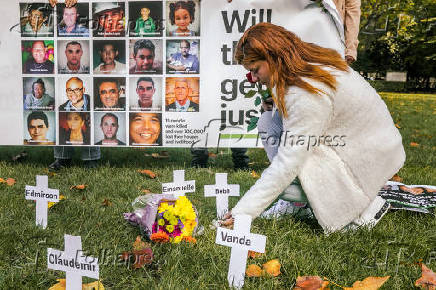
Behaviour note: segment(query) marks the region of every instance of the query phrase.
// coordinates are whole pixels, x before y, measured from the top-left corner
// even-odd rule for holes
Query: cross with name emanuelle
[[[173,173],[173,182],[171,183],[163,183],[162,186],[162,193],[167,194],[172,194],[177,198],[181,196],[185,196],[186,193],[195,192],[195,180],[191,180],[185,181],[185,171],[183,170],[174,170]]]
[[[231,253],[228,273],[227,277],[230,287],[238,288],[240,289],[244,284],[245,272],[247,261],[248,252],[249,250],[261,253],[265,253],[266,236],[255,234],[251,234],[250,231],[252,218],[248,215],[236,215],[234,218],[234,230],[218,227],[216,237],[216,243],[220,245],[232,247]]]

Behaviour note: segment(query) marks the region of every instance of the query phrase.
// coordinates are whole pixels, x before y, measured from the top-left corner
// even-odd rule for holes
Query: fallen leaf
[[[400,127],[398,123],[395,123],[395,127],[399,129],[401,128],[401,125]]]
[[[412,194],[417,195],[424,193],[424,189],[420,187],[414,187],[414,188],[402,185],[403,186],[399,186],[399,188],[403,191],[408,192]]]
[[[152,250],[151,248],[147,248],[139,251],[133,251],[133,253],[135,257],[135,261],[133,265],[133,268],[136,269],[143,267],[145,265],[149,265],[151,264],[153,260],[153,255]]]
[[[403,180],[401,177],[396,174],[390,179],[393,181],[398,182],[402,182]]]
[[[390,277],[391,276],[386,276],[384,277],[368,277],[361,281],[358,281],[354,282],[352,287],[345,287],[342,289],[347,290],[376,290],[380,288]]]
[[[83,190],[89,185],[81,184],[79,185],[74,185],[70,187],[70,190],[75,189],[79,190]]]
[[[138,172],[147,176],[152,179],[156,178],[156,175],[153,171],[145,169],[143,170],[138,170]]]
[[[54,202],[48,202],[48,208],[50,208],[57,203]],[[65,196],[64,195],[60,195],[59,197],[59,201],[66,199],[65,198]]]
[[[322,279],[321,277],[317,276],[298,276],[296,280],[296,284],[294,288],[292,289],[297,290],[321,290],[328,289],[327,286],[329,282]]]
[[[254,264],[249,264],[246,270],[246,273],[247,277],[260,277],[262,274],[262,270],[259,266]]]
[[[2,178],[0,178],[0,183],[7,183],[5,182],[7,181]]]
[[[104,199],[102,203],[102,206],[107,207],[108,207],[112,206],[112,202],[108,199]]]
[[[259,257],[263,254],[261,253],[259,253],[254,251],[249,250],[248,253],[248,257],[254,259]]]
[[[16,180],[12,178],[7,178],[6,180],[6,184],[9,186],[13,186],[16,182]]]
[[[86,284],[82,284],[82,290],[92,290],[96,289],[100,290],[104,290],[104,288],[103,284],[99,281],[94,281],[94,282]],[[57,279],[58,283],[49,288],[49,290],[65,290],[66,288],[66,279]]]
[[[169,155],[163,155],[160,153],[152,153],[151,156],[156,159],[160,159],[169,158]]]
[[[142,241],[140,236],[137,236],[137,237],[134,243],[133,244],[133,251],[137,251],[142,250],[146,248],[150,248],[151,246],[150,244]]]
[[[419,145],[419,143],[413,142],[411,142],[410,145],[412,147],[418,147]]]
[[[257,172],[256,174],[256,171],[253,170],[251,173],[251,176],[254,178],[260,178],[260,176]]]
[[[421,264],[422,272],[422,274],[420,278],[415,282],[415,286],[420,287],[423,289],[434,290],[436,289],[436,274],[424,264]]]
[[[50,287],[48,290],[65,290],[66,288],[66,279],[57,279],[58,283]]]
[[[208,155],[210,158],[216,158],[217,156],[215,153],[209,152]]]
[[[280,264],[278,259],[273,259],[264,264],[263,265],[263,269],[266,274],[271,275],[275,277],[281,274],[280,271],[281,264]]]
[[[150,190],[146,189],[142,189],[141,192],[145,194],[149,194],[152,192]]]

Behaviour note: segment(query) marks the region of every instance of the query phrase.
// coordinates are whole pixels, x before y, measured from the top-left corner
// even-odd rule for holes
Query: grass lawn
[[[80,167],[80,160],[73,166],[49,178],[49,187],[58,189],[67,198],[49,210],[48,228],[43,230],[35,226],[35,203],[24,200],[24,186],[35,184],[35,175],[47,174],[47,167],[52,161],[52,148],[27,147],[28,157],[20,162],[10,162],[10,157],[22,151],[23,147],[0,147],[0,178],[12,177],[18,181],[14,186],[0,185],[0,289],[46,289],[56,283],[56,279],[65,277],[63,272],[47,270],[46,248],[64,249],[64,234],[81,235],[84,249],[88,255],[100,258],[100,278],[107,289],[228,289],[226,277],[231,249],[215,244],[215,231],[208,228],[215,214],[215,199],[203,197],[203,185],[215,183],[214,174],[218,172],[229,172],[228,182],[241,184],[241,193],[246,192],[255,181],[248,171],[233,171],[229,152],[223,149],[211,163],[209,169],[193,169],[189,167],[190,154],[188,149],[169,149],[170,159],[154,159],[144,153],[159,152],[159,149],[102,149],[103,158],[98,169],[89,171]],[[436,272],[436,220],[435,215],[398,211],[388,213],[372,231],[364,229],[353,232],[332,234],[326,237],[316,221],[287,218],[276,220],[255,219],[251,232],[267,236],[266,255],[248,262],[260,265],[271,259],[280,259],[282,275],[275,278],[245,278],[245,289],[291,289],[297,276],[316,275],[327,278],[342,286],[351,286],[354,281],[363,279],[368,276],[391,276],[382,289],[414,289],[414,283],[422,273],[416,262],[421,261]],[[117,264],[117,254],[130,250],[139,230],[123,220],[122,213],[132,211],[131,203],[145,188],[158,193],[162,182],[171,182],[174,169],[186,169],[186,179],[196,179],[197,192],[187,195],[198,209],[200,222],[206,229],[195,245],[181,244],[177,245],[157,244],[152,246],[156,258],[151,266],[136,270]],[[436,95],[382,94],[402,135],[407,155],[406,163],[399,173],[406,184],[436,184]],[[252,148],[249,152],[253,169],[260,173],[267,165],[267,158],[262,150]],[[138,173],[137,169],[150,169],[158,174],[158,179],[151,180]],[[88,184],[84,191],[70,190],[70,185]],[[101,205],[106,198],[112,202],[111,206]],[[239,198],[231,197],[230,206],[234,205]],[[410,146],[411,142],[417,142],[420,146]],[[84,278],[85,283],[93,280]],[[341,289],[335,285],[331,289]]]

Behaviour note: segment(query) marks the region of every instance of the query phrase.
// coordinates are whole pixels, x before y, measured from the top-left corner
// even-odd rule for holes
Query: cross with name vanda
[[[216,243],[220,245],[227,246],[232,248],[231,253],[227,278],[230,287],[241,289],[244,284],[245,273],[248,253],[249,250],[261,253],[265,253],[266,236],[255,234],[251,234],[250,231],[252,218],[248,215],[236,215],[234,218],[234,230],[218,227],[216,235]]]
[[[68,235],[64,234],[65,251],[62,251],[50,248],[47,249],[47,263],[48,269],[57,270],[66,272],[66,290],[82,290],[82,276],[91,277],[89,278],[99,279],[99,271],[98,258],[83,255],[81,237],[77,236]]]
[[[40,225],[44,230],[47,226],[47,222],[48,202],[59,202],[59,190],[53,189],[48,188],[48,176],[36,176],[36,186],[32,186],[26,185],[25,190],[25,200],[36,200],[36,225]]]
[[[173,171],[173,182],[171,183],[163,183],[162,186],[162,193],[167,194],[172,194],[177,198],[181,196],[185,196],[186,192],[187,193],[195,192],[195,180],[193,180],[185,181],[185,171],[183,170],[177,170]]]
[[[239,184],[227,184],[227,173],[218,173],[215,175],[216,185],[204,185],[204,197],[216,197],[216,204],[217,218],[222,218],[224,214],[228,212],[228,196],[239,196],[240,188]]]

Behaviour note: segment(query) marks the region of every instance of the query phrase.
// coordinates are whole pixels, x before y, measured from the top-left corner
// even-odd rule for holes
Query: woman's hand
[[[65,0],[65,5],[68,9],[69,8],[73,6],[77,3],[77,0]],[[57,3],[58,0],[49,0],[51,6],[54,7]]]
[[[220,225],[225,227],[229,227],[233,225],[234,223],[234,217],[233,219],[232,215],[231,211],[230,211],[225,214],[220,222]]]

